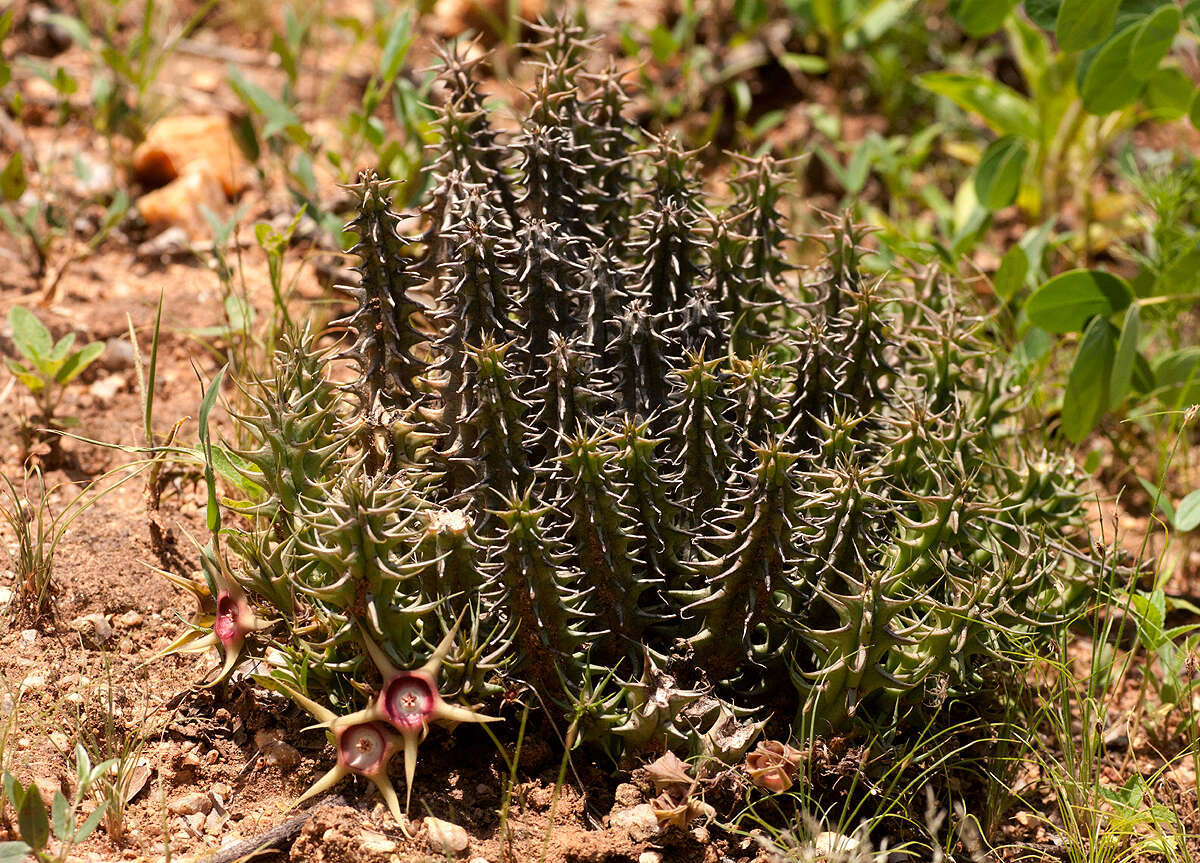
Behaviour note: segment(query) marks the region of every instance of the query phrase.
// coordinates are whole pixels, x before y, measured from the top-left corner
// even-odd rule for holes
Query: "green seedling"
[[[39,413],[33,419],[51,431],[65,429],[78,425],[78,418],[56,415],[67,385],[87,369],[104,351],[104,342],[94,342],[74,351],[75,333],[70,333],[55,342],[47,329],[33,313],[21,306],[15,306],[10,311],[8,320],[12,331],[13,343],[22,359],[6,358],[5,362],[8,368],[36,399]]]
[[[74,847],[83,842],[100,824],[106,810],[106,804],[102,802],[85,815],[85,806],[89,801],[92,788],[116,762],[109,760],[93,765],[84,747],[77,742],[74,753],[76,777],[75,789],[70,799],[60,791],[55,791],[48,810],[39,790],[34,783],[24,786],[11,772],[3,771],[4,796],[16,814],[20,841],[0,843],[0,862],[15,863],[31,856],[39,863],[64,863]],[[57,841],[52,847],[51,838]]]

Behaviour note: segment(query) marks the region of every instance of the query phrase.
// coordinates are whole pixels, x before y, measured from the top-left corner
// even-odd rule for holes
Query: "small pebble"
[[[88,391],[102,407],[106,405],[126,386],[126,379],[122,374],[114,373],[92,383]]]
[[[425,818],[424,822],[428,832],[428,843],[432,851],[436,853],[449,853],[456,854],[464,852],[469,846],[470,842],[469,837],[465,829],[458,825],[431,816]]]
[[[45,686],[46,680],[44,676],[35,673],[25,677],[21,684],[21,689],[26,690],[34,690],[39,689]]]
[[[370,854],[383,856],[393,854],[397,848],[397,844],[382,834],[372,831],[363,831],[359,838],[359,845],[362,851]]]
[[[659,823],[650,804],[643,803],[631,808],[614,811],[610,816],[610,824],[613,828],[625,830],[635,842],[644,841],[656,835],[659,829]]]
[[[21,632],[21,640],[23,644],[30,645],[34,644],[39,634],[38,630],[34,629],[27,629]]]
[[[299,751],[286,742],[279,740],[275,740],[264,745],[262,749],[262,759],[265,766],[275,766],[285,770],[296,766],[300,761],[301,757]]]
[[[95,613],[75,618],[69,624],[72,629],[79,633],[86,646],[99,646],[109,640],[113,634],[111,626],[102,614]]]
[[[7,587],[0,587],[0,605],[6,605],[11,601],[13,594],[12,589]]]
[[[67,752],[70,746],[70,741],[67,735],[60,731],[55,731],[50,733],[49,738],[52,744],[61,752]]]
[[[662,855],[656,851],[645,851],[639,855],[638,863],[661,863],[662,859]]]
[[[644,801],[641,793],[636,786],[629,783],[620,783],[615,790],[614,797],[614,801],[619,807],[626,808],[635,806]]]
[[[99,358],[100,365],[112,371],[118,371],[134,367],[135,361],[133,348],[127,338],[114,338],[107,341],[105,350]]]
[[[121,625],[130,628],[140,626],[143,622],[143,617],[138,611],[131,609],[120,616],[119,621]]]
[[[212,802],[206,794],[199,792],[192,792],[176,798],[168,804],[168,810],[171,814],[187,816],[197,814],[202,814],[201,823],[203,823],[203,818],[212,808]]]
[[[184,820],[194,832],[199,833],[203,830],[207,816],[202,812],[197,812],[184,816]]]

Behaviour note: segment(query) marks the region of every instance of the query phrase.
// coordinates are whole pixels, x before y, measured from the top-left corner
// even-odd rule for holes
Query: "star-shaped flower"
[[[415,670],[405,671],[397,669],[378,645],[360,628],[360,634],[369,654],[383,676],[383,686],[378,696],[364,709],[345,716],[338,716],[280,681],[272,679],[266,681],[283,690],[333,732],[339,762],[299,799],[303,800],[332,787],[346,775],[353,773],[365,776],[376,784],[398,823],[404,825],[396,795],[387,773],[387,763],[394,752],[403,747],[405,761],[406,793],[405,815],[410,808],[419,744],[424,738],[432,721],[454,723],[499,721],[497,717],[483,716],[468,708],[447,703],[438,692],[438,677],[442,663],[451,648],[459,626],[457,621],[424,665]]]

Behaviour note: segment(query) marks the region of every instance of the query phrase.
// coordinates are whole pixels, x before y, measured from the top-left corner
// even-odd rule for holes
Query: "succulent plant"
[[[259,619],[271,619],[281,659],[271,677],[335,733],[339,762],[321,788],[349,772],[368,776],[389,796],[384,762],[396,747],[404,749],[410,793],[416,741],[430,719],[480,719],[449,694],[479,702],[514,687],[535,689],[542,704],[588,722],[583,739],[603,738],[632,752],[670,748],[740,758],[769,713],[822,732],[865,718],[884,726],[921,711],[926,684],[942,679],[957,693],[981,692],[989,673],[1012,672],[1012,639],[1041,639],[1098,589],[1084,556],[1062,552],[1088,543],[1076,476],[1066,459],[1017,457],[1022,401],[1016,381],[977,341],[978,328],[947,283],[935,301],[919,302],[903,284],[870,281],[861,271],[863,231],[847,219],[830,224],[823,263],[802,273],[779,210],[786,166],[767,157],[738,162],[729,202],[704,200],[696,159],[669,136],[644,136],[624,119],[625,92],[615,71],[587,74],[588,46],[575,23],[543,29],[529,109],[511,134],[491,127],[468,62],[451,51],[444,56],[440,150],[421,232],[402,237],[383,183],[368,170],[359,179],[355,253],[362,259],[341,354],[318,350],[312,333],[297,332],[276,358],[274,379],[250,385],[253,409],[239,419],[254,443],[244,455],[265,496],[240,507],[251,519],[225,530],[224,564]],[[773,751],[760,753],[762,782],[782,784]],[[443,695],[433,680],[444,660]],[[348,361],[353,374],[329,374]]]

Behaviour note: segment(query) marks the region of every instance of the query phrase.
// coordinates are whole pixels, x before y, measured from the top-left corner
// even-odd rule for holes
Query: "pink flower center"
[[[228,645],[239,635],[239,610],[237,601],[228,591],[222,591],[218,597],[216,618],[213,625],[213,632],[223,644]]]
[[[434,708],[435,695],[429,683],[422,678],[411,674],[398,674],[390,681],[385,690],[383,702],[384,710],[389,720],[399,729],[417,729],[425,725]]]
[[[338,742],[339,758],[347,768],[360,773],[371,773],[381,765],[385,754],[386,744],[382,731],[371,722],[352,726],[344,730],[339,737]]]

